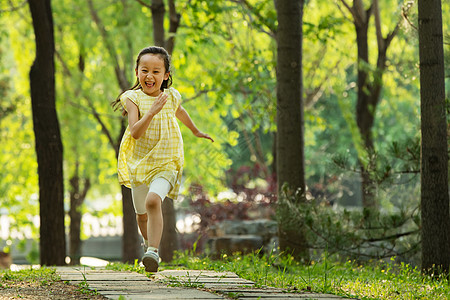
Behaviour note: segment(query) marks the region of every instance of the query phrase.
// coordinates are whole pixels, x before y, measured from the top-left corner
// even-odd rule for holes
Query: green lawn
[[[329,293],[349,297],[355,297],[363,299],[450,299],[450,288],[448,279],[442,278],[434,278],[422,275],[418,269],[405,264],[395,264],[392,260],[388,262],[371,262],[361,265],[353,261],[338,262],[324,256],[318,261],[313,261],[308,265],[299,264],[292,257],[279,255],[259,255],[255,254],[240,256],[229,256],[223,255],[221,260],[212,260],[208,258],[200,258],[187,252],[178,254],[176,260],[169,265],[163,264],[162,269],[176,268],[201,269],[236,272],[240,277],[253,281],[258,285],[265,285],[293,290],[309,290],[314,292]]]

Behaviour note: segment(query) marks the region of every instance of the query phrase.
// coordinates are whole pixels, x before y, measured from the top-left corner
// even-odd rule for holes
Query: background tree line
[[[163,45],[172,51],[175,84],[184,97],[184,101],[201,127],[214,133],[219,143],[199,146],[186,133],[185,195],[197,191],[186,188],[199,186],[212,197],[230,185],[225,170],[237,170],[243,166],[258,166],[261,171],[251,180],[266,188],[276,175],[283,183],[294,174],[302,176],[295,185],[325,203],[350,204],[392,212],[401,209],[413,209],[419,206],[419,143],[420,133],[419,88],[418,5],[413,1],[399,1],[395,7],[388,0],[330,2],[320,0],[291,3],[300,7],[299,16],[301,27],[303,46],[296,50],[302,58],[298,69],[304,74],[301,82],[290,76],[277,82],[276,69],[281,64],[276,59],[281,24],[280,15],[273,1],[112,1],[65,1],[47,3],[46,17],[53,16],[54,48],[56,104],[64,149],[64,181],[72,219],[79,218],[83,200],[105,194],[122,193],[125,230],[124,260],[131,261],[137,256],[138,241],[134,218],[128,191],[119,189],[115,177],[115,155],[126,124],[120,116],[112,113],[108,103],[133,82],[134,55],[147,44]],[[9,2],[0,7],[2,88],[1,121],[3,178],[0,184],[1,205],[18,216],[17,227],[27,225],[27,215],[37,213],[37,168],[33,145],[32,121],[28,75],[36,52],[50,48],[38,46],[39,30],[33,25],[32,4]],[[287,129],[302,129],[297,135],[304,136],[304,145],[293,140],[286,150],[296,157],[301,152],[299,163],[287,173],[278,158],[287,158],[274,141],[287,141],[285,136],[280,137],[276,125],[284,119]],[[294,86],[299,87],[303,107],[290,110],[304,113],[298,123],[284,116],[276,94],[288,92]],[[448,18],[449,6],[443,2],[443,19]],[[56,189],[61,200],[64,192]],[[444,20],[444,33],[449,28]]]

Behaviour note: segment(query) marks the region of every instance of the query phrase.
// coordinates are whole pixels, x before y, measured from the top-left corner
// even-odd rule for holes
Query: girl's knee
[[[147,210],[152,210],[157,208],[161,206],[161,201],[162,203],[160,196],[159,197],[156,193],[150,192],[147,196],[145,204]]]

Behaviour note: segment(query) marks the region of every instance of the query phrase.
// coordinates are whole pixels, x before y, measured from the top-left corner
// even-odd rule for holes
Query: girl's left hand
[[[207,134],[200,131],[194,134],[196,137],[208,139],[212,142],[214,142],[214,140]]]

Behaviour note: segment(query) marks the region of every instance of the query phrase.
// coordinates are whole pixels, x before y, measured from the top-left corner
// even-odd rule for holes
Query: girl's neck
[[[140,90],[146,95],[150,97],[157,97],[162,93],[164,92],[160,90],[159,89],[159,93],[156,95],[151,95],[146,93],[142,88],[141,86]]]

